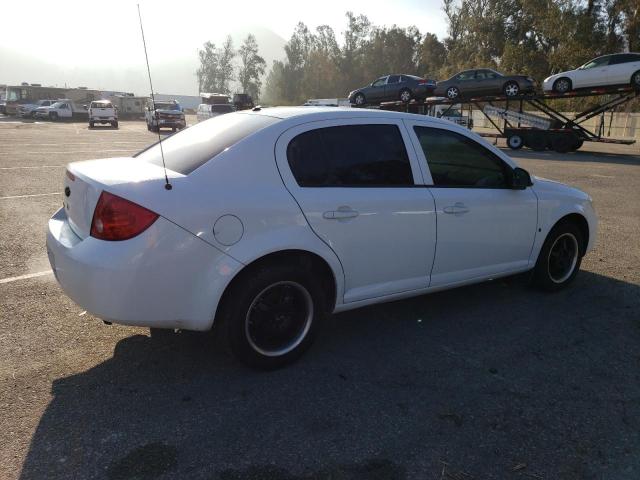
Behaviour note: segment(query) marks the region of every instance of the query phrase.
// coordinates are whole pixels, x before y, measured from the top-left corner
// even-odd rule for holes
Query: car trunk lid
[[[163,190],[165,181],[163,168],[156,165],[129,157],[76,162],[69,164],[64,177],[64,198],[63,203],[71,228],[82,239],[89,237],[94,210],[102,191],[108,191],[153,210],[153,208],[144,204],[144,191],[151,189]],[[167,169],[167,174],[170,179],[184,176],[178,173]]]

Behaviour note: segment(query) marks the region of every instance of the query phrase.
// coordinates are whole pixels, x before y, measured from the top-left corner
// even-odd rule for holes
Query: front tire
[[[553,90],[555,93],[559,93],[563,94],[568,92],[572,90],[572,84],[570,79],[563,77],[556,80],[553,85]]]
[[[50,120],[55,121],[59,120],[58,119],[58,115],[57,112],[50,112],[49,114]]]
[[[89,122],[89,129],[93,129],[94,127],[94,122]]]
[[[355,95],[354,99],[355,105],[360,106],[361,106],[365,105],[366,101],[364,94],[360,93],[359,93]]]
[[[310,347],[325,311],[326,296],[321,284],[313,273],[295,266],[287,265],[268,264],[246,273],[233,286],[223,308],[223,320],[226,324],[228,337],[232,352],[237,359],[249,367],[264,370],[272,370],[294,362]]]
[[[581,231],[575,223],[564,221],[553,227],[545,240],[534,269],[533,280],[534,285],[543,290],[552,292],[561,290],[570,284],[574,279],[580,267],[584,242]]]

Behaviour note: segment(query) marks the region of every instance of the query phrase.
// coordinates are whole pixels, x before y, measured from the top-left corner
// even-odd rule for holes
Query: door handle
[[[328,219],[333,219],[337,220],[344,219],[354,218],[358,216],[360,212],[350,209],[340,209],[333,211],[327,211],[323,213],[323,218]]]
[[[443,212],[447,214],[461,215],[469,212],[470,211],[468,207],[461,202],[458,202],[452,206],[448,206],[443,208]]]

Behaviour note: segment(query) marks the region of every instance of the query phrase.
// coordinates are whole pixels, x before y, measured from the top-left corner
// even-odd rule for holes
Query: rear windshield
[[[187,175],[226,149],[259,130],[275,123],[281,119],[262,115],[236,113],[227,115],[218,116],[204,122],[199,123],[169,137],[162,141],[166,167],[171,170],[182,174]],[[160,145],[157,143],[135,155],[139,159],[162,167],[162,159],[160,149]]]
[[[92,102],[91,104],[91,108],[112,108],[112,104],[107,102]]]
[[[155,102],[155,108],[159,110],[175,110],[179,111],[180,109],[180,105],[173,103],[165,103]]]
[[[211,106],[211,111],[217,113],[227,113],[233,111],[233,107],[230,105],[219,104],[215,104]]]

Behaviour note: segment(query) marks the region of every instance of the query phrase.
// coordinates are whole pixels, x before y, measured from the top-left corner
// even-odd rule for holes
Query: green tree
[[[229,35],[221,48],[216,48],[215,44],[208,41],[203,45],[203,49],[198,51],[200,62],[200,66],[196,73],[198,79],[200,91],[230,94],[230,84],[233,79],[233,61],[235,54],[231,37]]]
[[[237,78],[242,88],[243,92],[248,93],[256,102],[259,98],[262,83],[261,78],[265,71],[266,67],[266,62],[258,53],[258,46],[254,35],[249,34],[244,41],[238,52],[240,59],[240,63]]]

